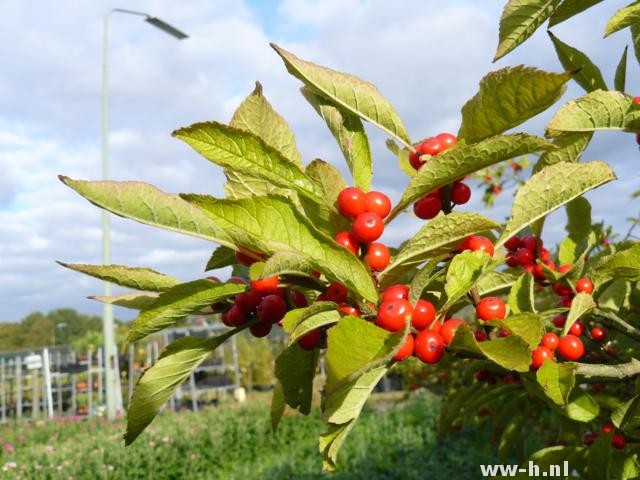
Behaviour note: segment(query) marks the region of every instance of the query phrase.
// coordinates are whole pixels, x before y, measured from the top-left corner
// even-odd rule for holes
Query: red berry
[[[244,279],[240,277],[235,276],[231,276],[227,281],[227,283],[231,283],[247,285],[247,281]]]
[[[377,213],[371,212],[365,212],[358,215],[355,219],[352,225],[352,233],[356,239],[363,243],[368,243],[373,242],[381,236],[384,230],[384,223],[381,217]]]
[[[509,252],[506,256],[506,261],[507,265],[511,267],[515,267],[520,265],[520,263],[517,256],[514,252]]]
[[[579,321],[574,322],[572,326],[570,327],[569,331],[572,335],[579,336],[584,332],[584,325],[581,321],[577,320]]]
[[[542,337],[540,344],[540,345],[545,347],[551,350],[556,350],[559,344],[559,338],[555,333],[551,332],[548,333],[545,333]]]
[[[319,346],[322,340],[322,330],[319,328],[313,330],[301,337],[297,341],[298,345],[304,350],[313,350]]]
[[[614,426],[611,422],[606,422],[602,427],[602,432],[606,434],[614,430],[615,427]]]
[[[376,323],[379,327],[389,331],[400,331],[405,327],[407,318],[412,314],[412,307],[408,300],[390,300],[392,301],[383,302],[379,308]]]
[[[442,201],[439,193],[435,194],[431,193],[420,199],[415,203],[413,207],[414,213],[417,217],[421,219],[428,220],[434,218],[442,209]]]
[[[520,238],[516,236],[513,236],[506,241],[504,245],[508,250],[513,252],[517,250],[521,245]]]
[[[563,274],[569,271],[573,268],[573,265],[569,264],[562,264],[564,265],[560,265],[557,270],[558,273]]]
[[[338,244],[344,247],[348,250],[357,255],[360,247],[360,243],[351,232],[343,231],[336,234],[335,240]]]
[[[478,342],[482,342],[487,340],[488,339],[487,335],[483,330],[479,329],[474,331],[474,336],[476,341]]]
[[[263,294],[275,294],[278,290],[278,277],[276,276],[266,278],[252,281],[251,284],[251,288],[257,292]]]
[[[605,329],[601,327],[595,327],[591,329],[591,338],[595,341],[596,341],[600,342],[605,340],[607,334]]]
[[[290,293],[291,299],[294,305],[298,308],[304,308],[308,306],[308,300],[305,295],[301,292],[296,290],[291,290]]]
[[[412,355],[414,351],[414,337],[410,332],[406,338],[403,344],[393,357],[393,361],[402,361],[406,359]]]
[[[560,296],[567,296],[572,294],[572,290],[568,287],[559,283],[555,283],[552,287],[555,293]]]
[[[439,333],[443,340],[445,345],[449,345],[453,338],[458,327],[464,323],[465,323],[463,319],[456,318],[452,318],[445,321],[439,329]]]
[[[632,103],[640,104],[640,97],[638,96],[634,97],[633,97],[632,101],[634,102]]]
[[[228,326],[226,327],[230,327],[234,326],[230,321],[228,317],[228,312],[224,312],[221,316],[221,319],[224,325]]]
[[[388,249],[384,244],[375,242],[377,243],[372,243],[368,246],[367,253],[365,259],[371,270],[378,271],[384,270],[389,263],[390,259],[390,253]]]
[[[420,153],[418,152],[410,152],[409,155],[409,161],[411,165],[414,169],[418,170],[423,166],[425,162],[421,160],[420,159]]]
[[[531,368],[535,370],[542,366],[544,362],[548,360],[555,361],[554,355],[552,350],[544,346],[540,346],[533,350],[532,355]]]
[[[381,218],[385,218],[391,210],[391,202],[388,196],[380,192],[376,191],[371,191],[366,194],[366,211],[371,212],[377,213]]]
[[[418,152],[422,155],[428,155],[432,156],[436,155],[440,153],[444,150],[444,146],[440,140],[434,137],[432,137],[423,141],[418,147]]]
[[[257,306],[262,298],[262,294],[254,290],[250,290],[236,295],[234,302],[243,314],[248,315],[255,313]]]
[[[257,316],[263,323],[276,323],[283,318],[287,311],[286,301],[277,295],[267,295],[259,302],[257,309]]]
[[[244,324],[247,320],[246,315],[241,311],[237,305],[233,305],[227,313],[227,322],[233,326],[238,327]]]
[[[501,338],[505,338],[511,336],[511,333],[507,330],[505,329],[501,329],[498,334],[498,337]]]
[[[272,328],[272,323],[267,323],[259,322],[249,327],[251,334],[255,337],[259,338],[267,336],[270,332]]]
[[[360,313],[359,309],[353,306],[346,304],[341,304],[337,310],[347,315],[356,316],[360,316],[361,311]]]
[[[559,314],[554,317],[552,321],[554,325],[558,328],[560,328],[564,327],[567,317],[563,314]]]
[[[559,344],[558,351],[561,356],[565,359],[571,361],[577,360],[583,356],[584,352],[584,346],[581,340],[577,336],[569,334],[561,338]]]
[[[480,320],[486,321],[491,320],[502,320],[506,315],[506,307],[504,301],[497,297],[485,297],[476,305],[476,313]]]
[[[434,364],[440,361],[444,354],[445,350],[444,342],[440,334],[430,330],[423,330],[416,336],[414,344],[414,355],[425,363]]]
[[[539,258],[543,263],[547,262],[551,260],[551,255],[549,250],[545,248],[541,248],[539,256]]]
[[[410,287],[407,285],[394,285],[389,287],[382,293],[381,297],[381,301],[384,302],[392,300],[406,300],[408,299]]]
[[[614,433],[612,436],[611,440],[611,444],[614,448],[619,449],[621,450],[625,448],[626,444],[626,439],[623,434],[619,433]]]
[[[572,297],[568,296],[563,296],[557,303],[557,305],[561,307],[570,308],[572,304]]]
[[[436,310],[434,306],[431,302],[424,300],[418,300],[416,303],[412,313],[411,323],[414,328],[418,330],[423,330],[433,323],[436,317]]]
[[[245,247],[241,247],[248,253],[245,253],[239,250],[235,250],[235,257],[239,263],[246,266],[250,266],[255,263],[259,261],[259,260],[253,257],[263,257],[259,252],[256,252]],[[248,254],[254,254],[252,256]]]
[[[366,211],[366,195],[362,190],[356,187],[348,187],[350,188],[343,189],[338,196],[337,203],[340,213],[346,217],[353,218]]]
[[[587,278],[580,278],[576,283],[575,289],[576,288],[577,293],[582,293],[591,294],[593,291],[593,283]]]
[[[441,133],[435,136],[435,138],[440,141],[443,146],[443,151],[453,146],[457,143],[458,139],[455,135],[448,133]]]
[[[516,252],[516,257],[518,261],[521,266],[525,266],[529,265],[534,261],[534,255],[531,249],[525,248],[519,248]]]
[[[582,435],[582,441],[584,445],[588,446],[592,445],[597,437],[597,434],[595,434],[591,432],[587,432]]]
[[[348,294],[348,289],[344,286],[340,284],[336,283],[331,283],[327,288],[325,293],[326,301],[331,301],[337,303],[341,303],[347,300]]]
[[[487,238],[483,236],[471,235],[465,239],[461,246],[461,250],[483,251],[493,257],[494,251],[494,246],[492,242]]]
[[[535,236],[533,235],[529,235],[531,236],[526,236],[522,238],[521,239],[521,244],[522,248],[525,248],[531,250],[532,252],[536,252],[538,244],[539,239]],[[540,240],[540,245],[542,245],[542,243]]]
[[[465,183],[461,182],[455,182],[452,187],[451,192],[451,199],[454,204],[461,205],[466,204],[469,200],[471,196],[471,190]]]

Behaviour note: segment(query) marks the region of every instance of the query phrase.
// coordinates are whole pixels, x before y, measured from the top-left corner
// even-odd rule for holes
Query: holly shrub
[[[440,423],[441,436],[469,422],[491,422],[500,459],[526,455],[542,467],[568,460],[575,475],[591,479],[639,477],[640,403],[639,316],[640,245],[629,238],[610,241],[607,228],[591,221],[591,206],[582,195],[617,178],[605,161],[580,160],[596,130],[619,130],[640,134],[640,105],[625,91],[626,49],[615,74],[614,90],[609,90],[600,71],[585,54],[549,34],[565,71],[556,73],[525,66],[506,67],[490,73],[480,81],[478,92],[464,104],[458,134],[430,132],[419,142],[412,141],[396,111],[373,85],[357,77],[313,64],[276,45],[271,45],[290,73],[303,83],[302,95],[320,115],[338,143],[353,178],[346,180],[332,164],[316,159],[304,165],[289,126],[264,97],[260,83],[238,108],[229,124],[201,121],[172,133],[226,173],[225,199],[203,194],[169,194],[140,182],[61,180],[92,203],[115,214],[219,244],[206,265],[206,271],[234,265],[248,265],[249,282],[235,276],[224,282],[213,276],[184,283],[153,270],[115,265],[63,264],[67,267],[136,291],[97,300],[140,310],[127,335],[130,343],[172,326],[190,314],[216,315],[230,328],[221,336],[208,339],[185,337],[170,345],[137,382],[128,413],[125,444],[133,442],[150,423],[179,384],[222,342],[246,328],[259,338],[280,327],[288,336],[288,345],[276,358],[271,420],[274,431],[286,407],[309,415],[320,360],[326,373],[321,394],[321,416],[327,427],[319,441],[325,469],[335,469],[337,455],[377,382],[398,364],[409,361],[417,382],[429,377],[445,383]],[[599,2],[510,0],[500,21],[498,59],[522,43],[546,20],[550,28]],[[510,216],[504,224],[477,213],[455,211],[474,194],[465,179],[492,171],[525,174],[530,158],[533,166],[515,195]],[[387,145],[408,177],[408,184],[395,206],[383,192],[371,191],[373,161],[363,121],[380,128],[389,138]],[[527,133],[504,133],[555,105],[572,79],[588,93],[557,108],[542,137]],[[405,211],[427,221],[414,236],[393,249],[378,241],[384,230]],[[640,43],[640,2],[635,2],[616,13],[607,24],[606,35],[630,27],[638,56]],[[563,206],[567,212],[566,237],[556,245],[545,247],[543,229],[547,215]],[[532,431],[549,446],[534,453],[522,448]]]

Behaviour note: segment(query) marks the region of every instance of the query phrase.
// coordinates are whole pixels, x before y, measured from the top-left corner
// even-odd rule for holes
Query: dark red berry
[[[240,311],[246,315],[255,314],[257,306],[261,300],[263,295],[255,290],[250,290],[236,295],[234,303],[240,310]]]
[[[520,238],[516,236],[514,236],[510,238],[504,244],[507,249],[513,252],[515,252],[521,245]]]
[[[331,283],[327,288],[325,293],[327,301],[331,301],[337,303],[341,303],[347,300],[348,294],[348,289],[344,286],[340,284],[336,283]]]
[[[287,309],[286,303],[280,296],[272,294],[273,295],[268,295],[263,298],[258,305],[257,310],[257,316],[263,323],[276,323],[282,319],[286,313]]]
[[[311,331],[298,339],[297,341],[300,347],[305,350],[313,350],[319,346],[322,340],[322,330],[318,328]]]
[[[249,327],[251,334],[255,337],[259,338],[267,336],[270,332],[272,328],[272,323],[267,323],[259,322]]]
[[[238,327],[244,324],[247,320],[246,315],[239,309],[237,305],[233,305],[227,313],[227,320],[229,324],[233,326]]]
[[[611,440],[611,444],[614,448],[619,449],[621,450],[625,448],[626,444],[626,439],[623,434],[619,433],[614,433],[612,436]]]
[[[531,264],[534,260],[534,255],[533,251],[527,248],[519,248],[516,252],[516,256],[518,263],[522,266],[526,266]]]
[[[308,300],[306,296],[301,292],[296,290],[291,290],[290,293],[291,299],[294,305],[298,308],[304,308],[308,306]]]
[[[417,217],[421,219],[428,220],[434,218],[442,209],[442,201],[439,192],[437,194],[431,193],[420,199],[415,203],[413,207],[414,213]]]
[[[466,204],[469,200],[471,196],[471,190],[465,183],[461,182],[455,182],[452,187],[451,192],[451,200],[454,204],[461,205]]]

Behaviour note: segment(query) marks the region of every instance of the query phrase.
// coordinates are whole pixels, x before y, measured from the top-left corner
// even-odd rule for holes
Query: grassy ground
[[[0,441],[3,446],[0,462],[0,478],[43,479],[230,479],[368,479],[474,479],[479,477],[478,464],[491,462],[492,456],[484,446],[488,444],[487,435],[479,431],[469,430],[440,441],[435,438],[435,423],[437,416],[437,398],[423,396],[404,402],[381,396],[367,408],[340,453],[338,473],[322,476],[317,441],[322,425],[316,411],[308,418],[293,414],[284,418],[275,437],[270,432],[268,405],[259,401],[240,406],[230,405],[204,410],[198,413],[162,414],[147,431],[130,447],[125,449],[121,443],[122,422],[112,423],[102,420],[43,422],[32,425],[5,426],[0,431]]]

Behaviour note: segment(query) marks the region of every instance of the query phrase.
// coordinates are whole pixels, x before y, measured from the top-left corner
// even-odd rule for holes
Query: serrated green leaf
[[[299,58],[275,44],[270,44],[283,60],[288,71],[316,93],[320,95],[336,105],[345,109],[380,128],[388,134],[402,142],[405,146],[410,147],[410,140],[405,128],[395,110],[387,100],[383,97],[375,86],[355,76],[343,73],[305,61]]]
[[[567,162],[574,163],[578,162],[589,144],[594,132],[579,132],[577,133],[570,133],[554,138],[553,143],[558,148],[546,151],[539,158],[533,168],[533,173],[537,173],[547,166],[562,162]]]
[[[485,138],[500,134],[520,124],[547,109],[559,99],[564,92],[568,81],[571,77],[571,73],[555,73],[547,72],[530,67],[519,66],[504,68],[486,75],[480,82],[478,93],[462,106],[462,122],[458,136],[470,143],[474,143]]]
[[[593,132],[599,130],[614,130],[635,131],[640,130],[640,108],[633,104],[631,97],[620,92],[596,90],[576,99],[568,101],[557,111],[546,127],[546,136],[555,137],[571,132]]]
[[[623,53],[618,64],[616,68],[614,80],[614,87],[616,91],[624,92],[626,85],[626,76],[627,58],[628,46],[625,46]]]
[[[630,4],[618,10],[608,21],[605,27],[605,37],[606,37],[622,29],[630,26],[634,24],[640,23],[640,1],[635,1]]]
[[[607,310],[618,313],[627,310],[630,306],[630,298],[632,291],[632,286],[631,282],[623,280],[615,280],[606,286],[598,296],[597,299],[598,308],[602,310]]]
[[[325,312],[336,311],[338,305],[333,302],[316,301],[307,307],[295,309],[288,311],[282,321],[283,328],[286,333],[290,334],[303,322],[309,318]]]
[[[554,11],[549,20],[548,26],[549,28],[562,22],[576,15],[601,2],[603,0],[564,0]]]
[[[230,283],[226,284],[214,282],[206,279],[201,279],[180,284],[160,294],[150,307],[143,310],[133,322],[128,332],[127,339],[128,343],[134,342],[174,324],[188,315],[198,312],[212,304],[220,301],[242,292],[246,289],[245,285]]]
[[[399,249],[389,266],[378,276],[381,281],[388,275],[398,277],[398,271],[405,272],[410,268],[423,262],[430,258],[440,256],[457,250],[461,242],[470,235],[499,228],[498,224],[492,220],[481,215],[469,212],[453,212],[448,215],[440,214],[422,227],[414,236]]]
[[[336,467],[337,458],[339,451],[347,436],[353,428],[355,424],[355,419],[347,423],[339,425],[333,424],[328,424],[328,431],[323,434],[319,437],[319,450],[323,457],[323,471],[334,471]]]
[[[538,27],[548,19],[560,2],[560,0],[509,0],[504,7],[500,21],[499,36],[499,42],[496,53],[493,60],[494,62],[504,56],[526,40],[536,31]]]
[[[146,224],[189,235],[232,247],[233,245],[226,233],[201,211],[176,195],[166,193],[149,184],[138,182],[92,181],[75,180],[59,175],[60,180],[73,189],[92,203],[117,215]]]
[[[205,271],[208,271],[226,267],[237,263],[236,255],[234,250],[225,246],[218,246],[213,252],[205,267]]]
[[[431,260],[420,270],[415,274],[410,284],[409,297],[409,301],[414,305],[421,297],[423,292],[427,286],[433,282],[436,278],[444,276],[446,272],[444,269],[437,270],[436,267],[446,257],[440,256]]]
[[[272,432],[275,433],[278,425],[285,411],[286,407],[286,402],[283,391],[282,386],[277,380],[272,393],[272,398],[270,408],[270,415]]]
[[[427,194],[439,188],[449,184],[474,172],[502,161],[522,155],[552,148],[551,144],[538,137],[526,134],[512,134],[492,137],[475,144],[457,146],[438,155],[434,161],[427,162],[410,181],[398,204],[393,208],[388,218],[387,223],[396,216],[410,204]]]
[[[148,268],[131,267],[120,265],[103,265],[71,264],[60,262],[56,262],[66,268],[118,285],[128,288],[144,291],[164,291],[180,283],[177,279]]]
[[[578,293],[573,299],[565,324],[562,335],[566,335],[573,324],[582,317],[592,311],[596,306],[592,296],[586,293]]]
[[[587,392],[578,392],[574,391],[570,399],[565,408],[566,415],[573,420],[584,423],[589,422],[598,416],[600,408],[597,402]]]
[[[87,298],[104,303],[137,310],[142,310],[151,306],[156,300],[158,296],[158,292],[133,292],[124,294],[108,296],[90,296]]]
[[[477,292],[482,296],[484,296],[501,292],[512,287],[519,276],[518,273],[508,271],[500,272],[493,270],[484,272],[476,284]]]
[[[502,321],[491,321],[496,325],[507,330],[521,338],[534,350],[539,344],[542,337],[545,332],[543,319],[539,316],[531,313],[523,313],[516,315],[511,315]]]
[[[637,395],[629,400],[617,406],[617,407],[611,414],[611,419],[616,427],[622,430],[636,428],[640,423],[640,395]]]
[[[495,246],[500,246],[515,234],[559,207],[578,197],[584,193],[616,178],[614,173],[605,162],[593,161],[594,162],[576,164],[561,162],[547,167],[535,174],[518,190],[513,204],[511,216]]]
[[[537,381],[542,388],[545,394],[558,405],[565,405],[569,400],[569,396],[575,385],[575,364],[571,363],[563,363],[559,364],[552,361],[546,361],[538,370],[536,374]]]
[[[452,351],[470,353],[490,360],[508,370],[515,370],[520,372],[524,372],[528,371],[531,360],[531,352],[526,342],[521,338],[517,336],[512,336],[481,342],[477,342],[469,327],[466,323],[459,326],[448,348]]]
[[[579,50],[563,42],[550,31],[548,33],[561,63],[565,70],[576,72],[572,77],[587,93],[599,89],[604,90],[608,89],[600,70],[589,58],[588,56]]]
[[[286,251],[281,251],[274,254],[265,261],[262,270],[257,278],[266,278],[278,275],[288,274],[299,275],[310,275],[313,269],[310,260],[306,256],[296,252]]]
[[[535,312],[534,287],[534,280],[532,275],[525,271],[516,281],[512,288],[508,298],[508,303],[511,309],[514,313]]]
[[[640,281],[640,243],[629,248],[618,252],[611,256],[604,258],[592,267],[592,279],[597,286],[605,283],[613,279],[625,279],[633,281]]]
[[[206,339],[191,337],[183,337],[166,347],[155,365],[144,371],[136,383],[128,410],[126,432],[124,436],[125,444],[130,445],[151,422],[179,385],[190,376],[203,361],[222,343],[239,330],[235,329],[217,337]]]
[[[344,108],[336,106],[321,96],[316,94],[308,87],[303,87],[301,91],[303,95],[316,111],[325,121],[329,129],[336,140],[344,156],[353,177],[354,185],[369,192],[373,171],[371,153],[368,138],[360,118]]]
[[[351,253],[336,243],[329,237],[318,231],[300,211],[286,199],[281,197],[258,197],[236,200],[223,200],[201,195],[183,195],[186,200],[199,207],[217,223],[223,226],[238,244],[269,254],[273,254],[279,251],[290,251],[297,252],[309,258],[314,268],[331,280],[341,283],[367,300],[377,302],[378,295],[370,275],[364,265]]]
[[[224,186],[225,198],[236,199],[245,198],[255,196],[261,196],[271,194],[286,196],[290,196],[292,192],[291,190],[275,186],[271,182],[243,173],[230,169],[225,169],[225,176],[227,180]]]
[[[308,351],[301,348],[297,343],[293,343],[280,353],[275,362],[275,374],[281,386],[287,405],[297,410],[306,415],[310,413],[313,390],[313,380],[319,355],[318,349]]]
[[[445,292],[447,295],[447,300],[443,308],[444,309],[452,305],[470,290],[475,284],[483,272],[491,257],[483,251],[464,251],[453,258],[448,267],[445,279]]]
[[[635,56],[638,63],[640,64],[640,24],[635,24],[630,26],[630,32]]]
[[[296,341],[301,337],[318,328],[319,328],[337,323],[341,318],[340,313],[334,309],[335,310],[324,311],[311,315],[305,315],[304,319],[297,324],[290,334],[289,345]]]

